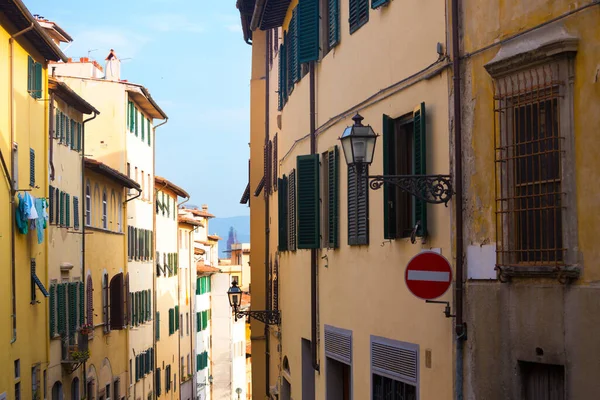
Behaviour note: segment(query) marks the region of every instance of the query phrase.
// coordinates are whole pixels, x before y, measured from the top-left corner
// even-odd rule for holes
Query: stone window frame
[[[484,66],[494,83],[503,78],[514,76],[540,66],[559,65],[559,80],[565,83],[560,87],[560,131],[563,138],[561,162],[561,189],[565,195],[561,198],[565,211],[561,213],[563,246],[566,250],[564,256],[564,266],[551,265],[514,267],[499,265],[497,256],[496,267],[500,281],[505,282],[514,277],[545,277],[556,278],[565,283],[580,276],[581,269],[578,245],[578,231],[575,172],[574,92],[575,60],[578,44],[578,38],[568,33],[562,24],[555,23],[524,34],[503,44],[495,57]],[[500,177],[496,174],[493,184],[498,185]],[[502,240],[508,240],[505,236]]]

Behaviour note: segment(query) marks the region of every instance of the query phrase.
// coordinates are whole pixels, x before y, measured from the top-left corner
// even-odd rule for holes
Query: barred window
[[[567,85],[565,81],[566,63],[555,62],[502,77],[495,81],[495,127],[496,197],[497,235],[497,265],[507,267],[563,266],[569,263],[567,258],[568,240],[565,227],[567,215],[565,196],[566,191],[564,175],[565,171],[566,149],[572,136],[569,120],[571,97],[566,93]]]

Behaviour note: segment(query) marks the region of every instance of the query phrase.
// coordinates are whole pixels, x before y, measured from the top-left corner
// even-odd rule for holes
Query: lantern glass
[[[370,126],[358,126],[354,125],[346,128],[340,139],[344,153],[345,158],[348,165],[363,164],[370,165],[373,160],[374,153],[377,136]]]
[[[237,285],[235,281],[227,293],[229,298],[230,306],[236,309],[240,306],[242,294],[241,288],[237,287]]]

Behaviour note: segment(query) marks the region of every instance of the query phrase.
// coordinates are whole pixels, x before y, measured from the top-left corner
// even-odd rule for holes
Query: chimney
[[[203,204],[202,206],[202,210],[205,211],[209,210],[208,209],[208,205],[207,204]]]
[[[120,81],[120,61],[117,57],[113,49],[111,49],[110,52],[106,58],[105,79],[113,81]]]

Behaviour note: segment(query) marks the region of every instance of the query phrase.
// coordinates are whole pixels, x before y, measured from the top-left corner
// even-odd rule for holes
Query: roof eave
[[[75,107],[76,109],[84,114],[90,114],[95,113],[99,115],[100,113],[99,111],[74,91],[65,83],[49,77],[49,90],[53,91],[67,103]]]

